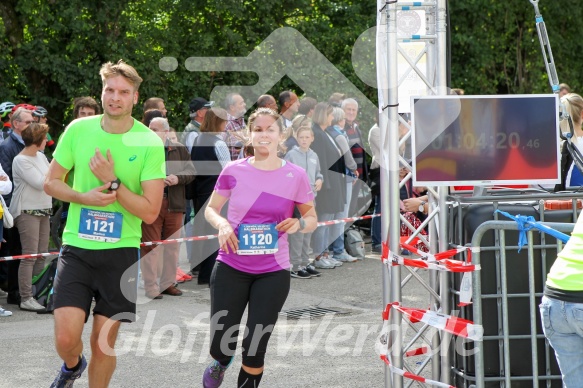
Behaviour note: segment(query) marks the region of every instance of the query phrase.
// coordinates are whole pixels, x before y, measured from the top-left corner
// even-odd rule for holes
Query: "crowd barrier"
[[[190,241],[197,241],[214,239],[219,236],[215,234],[213,235],[199,236],[187,237],[175,239],[159,240],[147,242],[142,242],[139,246],[150,246],[180,243]],[[42,257],[49,257],[58,255],[60,252],[45,252],[47,253],[42,253],[10,256],[0,257],[0,262],[27,259],[32,259]],[[371,219],[382,215],[379,212],[378,214],[366,215],[358,217],[349,217],[341,219],[322,222],[318,222],[317,226],[322,226],[359,221],[360,220]]]
[[[526,232],[526,243],[524,247],[519,246],[521,226],[495,211],[500,210],[512,215],[531,216],[534,220],[559,232],[571,233],[578,215],[577,199],[583,194],[564,194],[566,201],[572,201],[574,206],[546,207],[549,198],[544,195],[472,198],[458,199],[450,203],[448,228],[450,243],[472,247],[472,263],[480,266],[481,270],[472,274],[473,305],[458,308],[460,318],[467,319],[483,327],[483,340],[474,344],[476,352],[470,355],[464,355],[452,348],[452,383],[457,387],[516,387],[520,388],[545,386],[562,387],[560,372],[554,353],[543,335],[538,308],[547,274],[563,244],[557,237],[534,230]],[[451,274],[450,293],[451,306],[458,306],[459,290],[462,280],[460,274]],[[549,194],[554,201],[558,196]]]
[[[527,232],[527,245],[521,249],[517,244],[516,236],[508,237],[519,230],[519,225],[512,221],[488,221],[478,227],[472,236],[472,246],[481,248],[473,251],[474,263],[484,269],[491,268],[490,274],[476,273],[473,280],[473,307],[462,312],[462,316],[471,313],[474,323],[482,325],[484,330],[483,340],[476,343],[476,354],[472,357],[457,357],[454,367],[458,385],[464,387],[474,383],[477,388],[501,386],[510,387],[536,387],[543,385],[554,387],[561,387],[561,377],[552,348],[546,342],[542,329],[538,309],[546,277],[557,251],[562,248],[562,242],[549,235],[544,236],[533,230]],[[545,223],[545,225],[562,232],[570,233],[574,225],[570,223]],[[495,246],[485,246],[484,241],[493,230],[498,236]]]

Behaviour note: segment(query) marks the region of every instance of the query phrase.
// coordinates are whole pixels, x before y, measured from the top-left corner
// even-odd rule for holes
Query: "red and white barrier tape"
[[[140,246],[150,246],[180,243],[190,241],[196,241],[216,239],[219,235],[214,235],[198,236],[164,240],[159,240],[141,243]],[[58,255],[60,252],[47,252],[49,253],[44,253],[20,255],[0,257],[0,262],[7,261],[37,258]],[[323,222],[320,222],[316,225],[320,226],[337,224],[373,218],[381,215],[379,212],[378,214],[368,215],[357,217],[351,217],[342,219]]]
[[[406,237],[401,237],[401,241],[400,245],[405,249],[410,250],[410,251],[419,255],[424,259],[431,261],[440,261],[446,259],[455,255],[459,253],[466,252],[468,257],[466,261],[459,263],[471,264],[471,259],[472,249],[469,247],[460,246],[456,246],[456,248],[452,249],[442,252],[434,254],[434,255],[420,250],[414,245],[418,244],[420,240],[417,236],[408,243],[404,242],[409,238],[405,236]]]
[[[436,328],[450,333],[459,336],[470,339],[474,341],[482,341],[483,333],[483,326],[475,324],[471,321],[461,318],[436,312],[436,311],[402,307],[398,302],[388,303],[383,313],[383,317],[388,321],[390,309],[393,308],[399,311],[407,317],[413,323],[422,322]]]
[[[476,270],[480,270],[480,265],[474,265],[461,261],[444,259],[436,261],[427,261],[421,258],[413,259],[403,257],[391,251],[389,251],[390,260],[384,259],[383,260],[386,264],[391,263],[394,265],[401,265],[421,268],[460,273],[468,272],[472,272]]]
[[[448,384],[426,378],[396,367],[390,363],[389,356],[389,320],[388,309],[391,309],[389,304],[383,314],[383,327],[376,344],[377,352],[379,353],[381,360],[387,364],[392,373],[402,376],[409,379],[439,387],[446,388],[456,388]],[[428,353],[430,349],[425,346],[423,347],[406,352],[404,356],[414,356]]]
[[[320,226],[337,224],[356,221],[360,220],[369,219],[376,217],[381,216],[381,213],[377,213],[377,214],[361,216],[359,217],[350,217],[341,219],[322,222],[318,222],[317,225]]]
[[[192,241],[207,240],[216,239],[218,235],[208,235],[206,236],[199,236],[189,237],[174,239],[163,240],[159,240],[148,242],[144,242],[140,244],[141,247],[146,246],[162,245],[169,244],[180,243],[188,241]],[[29,254],[12,256],[0,257],[0,262],[7,261],[36,258],[50,256],[54,256],[59,254],[59,252],[50,252],[48,253]]]
[[[140,244],[141,247],[145,246],[164,245],[169,244],[180,243],[190,241],[194,241],[209,240],[218,238],[218,235],[207,235],[205,236],[198,236],[181,238],[175,239],[161,240],[157,240],[149,242],[144,242]]]
[[[0,257],[0,262],[7,261],[19,260],[24,259],[35,258],[52,256],[56,256],[60,253],[58,252],[50,252],[46,253],[30,254],[12,256]]]
[[[443,252],[438,253],[433,255],[419,250],[412,245],[417,243],[419,239],[415,238],[409,244],[402,242],[401,245],[404,249],[410,250],[420,255],[420,258],[412,259],[403,257],[389,250],[387,244],[383,242],[383,252],[381,258],[386,265],[400,265],[412,267],[460,273],[464,273],[460,286],[459,295],[460,301],[457,306],[462,307],[471,304],[472,294],[472,277],[471,272],[481,269],[480,265],[471,264],[471,255],[472,249],[468,247],[457,246],[456,248]],[[463,252],[468,252],[468,261],[451,260],[447,258]],[[402,238],[404,241],[407,237]]]
[[[390,370],[394,373],[402,376],[405,378],[411,379],[419,382],[429,384],[437,387],[446,388],[456,388],[453,386],[448,384],[433,380],[429,379],[423,377],[393,366],[389,361],[387,355],[381,355],[381,359],[389,366]]]
[[[401,307],[398,302],[388,303],[383,313],[383,326],[377,342],[376,347],[381,359],[388,365],[392,373],[402,376],[406,378],[443,388],[456,388],[448,384],[433,380],[428,379],[423,377],[396,367],[390,363],[389,356],[389,316],[391,308],[395,308],[406,316],[412,323],[421,322],[456,335],[471,339],[475,341],[482,341],[483,331],[482,326],[473,324],[473,322],[448,315],[438,313],[434,311]],[[429,348],[425,346],[406,352],[405,356],[409,357],[429,353]]]
[[[426,354],[429,353],[430,349],[430,348],[429,348],[425,346],[405,352],[405,357],[409,357]]]

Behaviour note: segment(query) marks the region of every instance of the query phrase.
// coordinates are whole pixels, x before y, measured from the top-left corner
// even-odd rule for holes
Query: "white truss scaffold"
[[[400,183],[399,178],[400,165],[412,170],[399,151],[401,145],[408,141],[411,133],[410,124],[398,114],[410,112],[410,96],[427,94],[438,95],[448,94],[447,81],[447,0],[419,1],[377,0],[377,31],[376,42],[380,137],[382,154],[379,163],[381,167],[381,208],[390,210],[381,212],[381,234],[387,241],[391,252],[399,252],[401,220],[399,190],[406,180],[411,179],[411,172]],[[412,236],[422,238],[420,230],[428,224],[430,252],[444,251],[448,249],[447,242],[446,187],[429,188],[429,217]],[[404,362],[403,334],[400,328],[403,322],[401,312],[395,311],[390,317],[391,332],[387,339],[391,368],[386,364],[384,387],[403,388],[403,375],[393,372],[397,370],[404,370],[409,373],[420,374],[419,370],[410,372]],[[446,384],[450,382],[451,359],[449,346],[451,333],[442,332],[440,337],[434,335],[428,345],[435,350],[421,366],[431,365],[431,379]],[[401,281],[401,266],[383,266],[383,305],[402,301],[402,286],[411,279],[421,280],[414,269],[406,269],[411,274]],[[422,282],[423,287],[427,288],[431,310],[450,312],[448,274],[430,270],[429,283]],[[399,124],[407,126],[410,132],[399,140]]]

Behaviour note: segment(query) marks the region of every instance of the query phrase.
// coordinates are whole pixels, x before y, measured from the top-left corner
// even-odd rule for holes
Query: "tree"
[[[527,1],[516,1],[500,2],[493,0],[473,0],[469,1],[449,1],[451,37],[451,63],[452,87],[464,88],[468,94],[552,93],[548,79],[536,29],[534,7]],[[545,21],[560,81],[569,83],[575,90],[579,89],[580,83],[578,76],[581,72],[581,64],[576,55],[581,51],[583,43],[576,36],[583,26],[583,9],[579,7],[570,7],[567,13],[563,3],[543,0],[539,2],[539,7]]]
[[[291,26],[299,30],[311,41],[356,84],[362,87],[371,98],[375,98],[376,91],[363,85],[350,67],[350,46],[361,32],[375,24],[375,3],[296,0],[289,2],[258,2],[235,0],[218,2],[207,0],[132,0],[125,2],[111,0],[58,2],[54,0],[7,0],[0,4],[1,29],[5,32],[0,40],[1,59],[0,66],[2,100],[25,101],[44,106],[49,110],[53,134],[57,134],[71,118],[71,104],[73,98],[84,95],[99,98],[101,87],[98,71],[102,63],[122,58],[135,67],[144,79],[140,91],[141,101],[149,97],[156,96],[166,99],[172,125],[179,129],[183,127],[189,100],[196,96],[208,96],[212,88],[218,84],[246,85],[256,82],[256,76],[248,73],[190,72],[182,64],[190,56],[246,56],[277,27]],[[158,63],[162,57],[175,57],[179,65],[175,71],[162,71]],[[285,78],[273,91],[293,88],[294,84]],[[135,113],[138,118],[142,112],[138,105]]]
[[[98,72],[102,63],[122,58],[137,68],[144,80],[140,90],[140,101],[153,96],[164,98],[170,114],[170,124],[180,130],[187,119],[188,102],[195,96],[208,97],[214,86],[221,85],[251,85],[257,82],[257,76],[250,72],[189,71],[184,65],[188,57],[246,57],[278,27],[292,27],[299,31],[372,101],[376,102],[376,89],[365,84],[354,72],[351,57],[353,44],[364,31],[376,24],[376,2],[296,0],[281,2],[256,2],[248,0],[228,0],[219,2],[208,0],[131,0],[124,2],[109,0],[60,2],[55,0],[5,0],[0,3],[0,97],[1,101],[28,102],[44,106],[49,110],[51,133],[56,136],[71,119],[72,99],[86,94],[99,99],[101,88]],[[450,1],[451,57],[452,87],[461,87],[471,94],[546,93],[550,91],[535,26],[533,7],[525,0],[500,3],[494,0]],[[583,7],[570,7],[567,13],[561,3],[543,0],[539,4],[546,22],[560,80],[569,83],[576,91],[579,87],[578,75],[582,70],[577,57],[583,43],[576,35],[583,25]],[[287,88],[302,92],[289,78],[285,77],[270,89],[271,95]],[[170,71],[160,69],[160,58],[176,57],[177,69]],[[137,106],[135,116],[141,117],[141,105]]]

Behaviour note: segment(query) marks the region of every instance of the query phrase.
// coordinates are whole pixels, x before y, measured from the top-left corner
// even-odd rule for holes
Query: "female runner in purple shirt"
[[[234,357],[241,318],[248,305],[247,334],[243,340],[242,365],[239,373],[237,387],[257,387],[263,374],[265,353],[271,333],[289,292],[290,282],[290,262],[287,235],[294,233],[309,233],[315,230],[317,221],[313,203],[313,195],[307,175],[303,169],[278,157],[278,146],[282,138],[283,130],[279,114],[267,108],[259,108],[249,118],[250,141],[254,151],[254,156],[232,162],[225,167],[218,179],[205,214],[207,221],[218,230],[220,250],[210,281],[211,299],[211,340],[210,351],[213,361],[206,369],[203,376],[203,387],[208,388],[220,387],[224,374]],[[221,208],[229,200],[227,219],[221,216]],[[297,206],[302,218],[293,218],[293,212]]]

